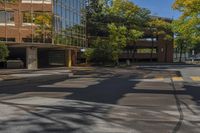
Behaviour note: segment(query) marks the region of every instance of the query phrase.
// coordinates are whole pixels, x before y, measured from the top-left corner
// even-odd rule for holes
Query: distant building
[[[9,59],[21,59],[24,63],[26,68],[31,69],[37,69],[38,67],[61,66],[70,66],[76,64],[77,53],[82,47],[86,47],[86,19],[84,11],[86,2],[83,0],[13,0],[6,0],[2,3],[0,3],[0,41],[5,43],[9,46],[10,54]]]
[[[128,44],[120,58],[120,60],[131,60],[134,62],[162,62],[169,63],[173,62],[173,40],[169,41],[168,40],[164,40],[164,36],[162,35],[152,36],[152,33],[149,31],[151,30],[148,30],[144,31],[144,36],[135,43],[137,44],[132,43]],[[172,20],[165,18],[159,18],[166,21],[171,22]],[[172,37],[173,35],[172,31],[168,31],[171,33]]]

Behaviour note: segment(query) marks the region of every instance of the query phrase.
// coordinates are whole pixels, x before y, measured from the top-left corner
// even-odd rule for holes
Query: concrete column
[[[77,52],[78,51],[74,50],[72,52],[72,65],[75,66],[77,65]]]
[[[70,49],[67,49],[66,52],[66,65],[67,67],[71,67],[72,65],[72,53]]]
[[[26,59],[27,69],[32,69],[30,70],[38,69],[38,59],[37,52],[37,48],[33,47],[28,47],[26,50]]]

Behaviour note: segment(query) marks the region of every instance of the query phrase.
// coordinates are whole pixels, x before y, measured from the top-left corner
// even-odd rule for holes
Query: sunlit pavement
[[[0,87],[0,133],[11,133],[15,132],[24,133],[54,133],[58,132],[65,133],[168,133],[172,132],[189,133],[196,133],[200,132],[200,108],[199,104],[200,96],[200,66],[162,66],[158,67],[144,66],[137,66],[139,67],[119,68],[77,68],[73,69],[74,74],[71,78],[62,77],[58,80],[52,80],[48,82],[36,82],[23,84],[19,84],[14,86],[6,86]],[[49,80],[53,75],[49,75]]]

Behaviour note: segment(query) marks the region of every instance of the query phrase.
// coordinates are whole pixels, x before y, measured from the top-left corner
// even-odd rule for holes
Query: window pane
[[[6,22],[9,23],[14,23],[14,12],[12,11],[7,11],[6,14]]]
[[[30,12],[23,12],[23,23],[32,23],[31,14]]]
[[[5,11],[0,11],[0,23],[5,23]]]

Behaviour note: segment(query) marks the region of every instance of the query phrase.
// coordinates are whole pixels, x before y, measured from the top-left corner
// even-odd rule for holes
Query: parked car
[[[24,64],[22,60],[18,59],[16,60],[8,60],[7,63],[7,68],[10,69],[17,69],[25,67],[24,66]]]

